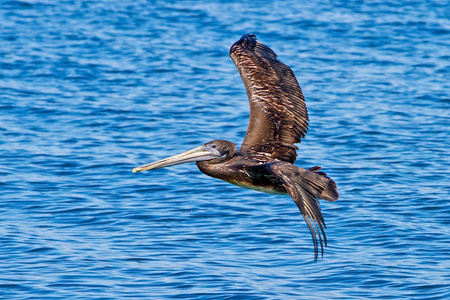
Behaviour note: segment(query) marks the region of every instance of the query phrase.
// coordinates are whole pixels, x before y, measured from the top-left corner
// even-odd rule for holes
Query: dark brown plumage
[[[239,186],[269,193],[290,195],[298,207],[307,224],[313,238],[315,258],[317,260],[319,242],[323,256],[323,244],[328,245],[324,231],[326,227],[320,208],[318,198],[333,202],[339,198],[335,182],[317,167],[313,167],[308,170],[294,165],[297,156],[295,143],[299,143],[301,138],[305,136],[308,128],[308,114],[303,94],[292,70],[277,59],[276,54],[268,47],[260,43],[253,34],[247,34],[231,46],[230,54],[243,80],[250,103],[250,116],[249,125],[243,143],[238,151],[233,143],[223,140],[215,140],[181,154],[136,168],[132,172],[155,169],[187,162],[196,162],[198,167],[203,173]]]
[[[308,128],[308,115],[304,96],[292,70],[282,62],[278,61],[275,53],[268,47],[258,42],[254,35],[245,35],[231,47],[230,54],[241,76],[247,91],[250,104],[250,121],[244,141],[239,151],[249,155],[263,153],[273,159],[278,159],[293,163],[297,156],[296,152],[297,148],[293,143],[300,143],[300,138],[304,137]]]

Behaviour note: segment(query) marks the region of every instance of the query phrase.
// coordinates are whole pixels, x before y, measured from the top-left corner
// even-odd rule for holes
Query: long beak
[[[167,167],[169,166],[191,162],[195,162],[200,161],[209,160],[220,157],[220,154],[212,151],[212,149],[206,149],[204,145],[193,149],[177,155],[157,161],[152,163],[137,167],[133,169],[133,173]]]

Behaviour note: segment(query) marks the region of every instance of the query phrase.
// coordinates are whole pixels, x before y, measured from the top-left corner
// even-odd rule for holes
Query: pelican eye
[[[216,149],[217,147],[217,145],[216,144],[212,144],[211,147],[211,148]]]

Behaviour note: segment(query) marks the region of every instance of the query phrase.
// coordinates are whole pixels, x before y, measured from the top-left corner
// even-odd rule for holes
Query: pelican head
[[[173,156],[151,163],[137,167],[133,169],[133,173],[150,170],[157,169],[184,163],[192,162],[209,161],[209,163],[217,163],[222,162],[230,158],[234,155],[236,148],[235,144],[228,141],[222,140],[214,140],[200,146],[190,150],[177,155]]]

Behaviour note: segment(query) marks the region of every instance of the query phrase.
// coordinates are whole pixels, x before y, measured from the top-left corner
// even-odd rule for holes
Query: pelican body
[[[137,172],[156,169],[195,161],[200,171],[205,174],[238,186],[268,193],[290,195],[298,207],[310,230],[314,245],[314,259],[317,260],[319,241],[323,257],[323,243],[328,244],[324,230],[325,225],[318,199],[334,201],[339,198],[336,185],[318,166],[304,169],[294,165],[297,156],[295,143],[299,143],[307,132],[309,120],[304,96],[292,70],[277,59],[276,55],[270,48],[259,42],[254,34],[246,34],[231,46],[230,55],[236,66],[244,83],[250,103],[250,116],[249,125],[243,142],[239,150],[231,142],[219,139],[211,141],[189,151],[158,161],[135,168],[132,172]]]

